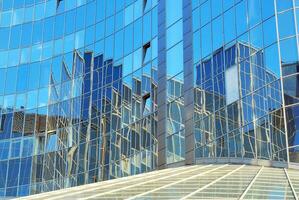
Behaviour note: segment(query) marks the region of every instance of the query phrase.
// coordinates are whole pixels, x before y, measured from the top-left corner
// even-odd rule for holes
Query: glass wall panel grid
[[[161,148],[165,148],[165,164],[182,164],[192,156],[197,163],[215,161],[298,167],[298,96],[298,19],[297,2],[276,0],[271,1],[253,0],[218,1],[212,0],[199,1],[183,0],[174,4],[171,0],[85,1],[77,0],[49,1],[16,0],[12,1],[0,1],[0,36],[3,40],[0,46],[0,145],[1,176],[0,196],[13,197],[22,196],[141,173],[156,169]],[[190,123],[194,132],[195,147],[190,148],[184,139],[190,137]],[[158,144],[158,137],[161,133],[160,123],[164,123],[164,144]],[[199,196],[213,190],[212,186],[197,192]],[[161,118],[160,113],[165,107],[165,116]],[[194,81],[187,79],[188,75],[194,77]],[[164,107],[160,107],[162,100]]]
[[[297,40],[294,18],[296,11],[292,1],[284,4],[280,1],[274,1],[266,5],[264,1],[238,1],[226,7],[216,6],[211,2],[194,1],[192,5],[193,13],[193,38],[210,38],[202,43],[195,43],[193,49],[194,63],[195,106],[194,121],[195,138],[196,142],[195,151],[195,158],[200,160],[226,158],[231,161],[235,158],[241,162],[245,159],[264,160],[276,161],[288,164],[289,159],[295,161],[296,147],[290,149],[291,158],[286,147],[294,145],[295,125],[293,120],[297,118],[293,111],[289,110],[291,122],[286,122],[287,116],[286,103],[284,85],[295,85],[282,78],[284,66],[295,64],[298,59]],[[290,29],[286,30],[279,21],[283,22],[287,17],[290,22]],[[210,4],[215,6],[210,6],[212,17],[200,9]],[[216,96],[221,90],[220,86],[224,86],[222,104]],[[204,24],[197,24],[196,20],[198,16],[206,20]],[[208,45],[218,44],[218,50],[211,51]],[[204,25],[210,22],[215,24],[212,28],[212,32]],[[218,73],[219,66],[223,66],[224,76]],[[217,119],[219,114],[224,122],[220,123]],[[286,53],[286,46],[291,49],[292,53]],[[291,138],[291,145],[287,144],[287,138]],[[222,149],[226,149],[219,154],[217,149]],[[214,32],[217,23],[219,31]],[[297,89],[288,88],[293,92]],[[239,20],[243,17],[249,20]],[[224,24],[230,24],[231,28]],[[197,33],[199,28],[201,35]],[[222,144],[217,142],[222,140]],[[288,125],[291,133],[289,134]],[[219,109],[223,111],[219,113]]]
[[[156,168],[157,156],[156,125],[157,121],[156,92],[157,47],[154,41],[157,35],[153,27],[157,26],[157,1],[132,1],[125,4],[121,1],[55,1],[57,0],[31,2],[26,0],[20,5],[1,3],[1,36],[7,39],[7,45],[1,46],[1,76],[4,80],[0,85],[1,130],[0,128],[1,158],[7,169],[3,177],[3,192],[0,196],[13,197],[22,196],[74,186],[149,171]],[[130,23],[133,27],[136,21],[141,22],[140,30],[130,37],[139,37],[141,32],[140,42],[134,46],[139,53],[134,53],[134,58],[128,67],[123,64],[123,47],[125,43],[122,34],[126,28],[123,23],[124,12],[127,7],[132,7],[134,17]],[[136,79],[133,70],[138,69],[141,73]],[[13,174],[19,174],[19,176],[7,178]],[[127,113],[131,114],[127,124]],[[123,71],[130,71],[124,75]]]

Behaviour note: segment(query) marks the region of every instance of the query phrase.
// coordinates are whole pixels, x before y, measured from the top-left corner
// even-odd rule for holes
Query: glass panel
[[[182,20],[180,20],[167,29],[166,35],[167,39],[167,49],[171,48],[174,45],[181,41],[183,37],[183,30]]]
[[[183,59],[181,55],[183,54],[183,43],[181,42],[175,46],[167,51],[166,55],[167,71],[167,76],[170,77],[171,77],[177,74],[183,70]]]
[[[178,19],[182,18],[182,0],[176,0],[179,1],[175,3],[174,4],[172,0],[166,0],[166,26],[168,27],[178,20]]]
[[[214,51],[220,48],[223,44],[223,34],[218,34],[223,32],[223,20],[222,16],[221,16],[217,18],[212,21],[212,28],[213,49]],[[197,45],[197,43],[193,43],[196,45]]]
[[[278,27],[279,35],[280,39],[282,39],[286,37],[296,35],[294,20],[294,14],[293,10],[289,10],[289,11],[281,13],[278,16]]]
[[[236,36],[235,18],[235,9],[231,9],[224,13],[224,37],[225,43],[227,43],[234,39]]]
[[[202,53],[202,57],[206,57],[207,56],[211,53],[212,49],[211,36],[211,25],[210,23],[208,24],[201,29],[201,39],[202,49],[201,47]]]

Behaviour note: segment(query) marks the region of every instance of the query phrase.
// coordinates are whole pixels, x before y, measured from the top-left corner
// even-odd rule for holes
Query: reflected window
[[[231,66],[235,65],[236,61],[236,47],[234,46],[230,48],[225,51],[225,58],[226,68],[230,67]]]
[[[149,8],[150,6],[148,0],[143,0],[143,12],[146,12]]]
[[[227,105],[232,103],[239,99],[239,93],[238,76],[238,69],[237,65],[235,65],[229,68],[225,71],[225,78],[226,82],[225,83],[225,87],[226,99]]]
[[[297,144],[298,146],[299,144],[299,107],[297,106],[291,106],[293,107],[288,107],[286,110],[286,117],[288,132],[288,137],[289,147],[293,148],[291,149],[290,150],[290,160],[294,162],[298,162],[298,155],[299,153]],[[294,146],[297,146],[295,149]]]
[[[299,102],[299,75],[297,74],[298,75],[289,76],[284,78],[283,80],[284,92],[284,96],[286,105],[294,104]]]
[[[150,61],[151,57],[150,53],[151,55],[151,45],[149,41],[148,43],[143,46],[143,64],[148,63],[146,62]]]
[[[15,159],[13,160],[9,160],[8,174],[6,175],[8,175],[7,180],[7,187],[17,186],[18,182],[19,172],[19,166],[20,162],[19,159]]]
[[[12,141],[11,145],[10,158],[20,157],[18,156],[20,156],[21,140],[16,140]]]
[[[15,95],[7,95],[5,96],[4,97],[3,106],[6,108],[13,108],[15,103]]]
[[[208,60],[203,62],[202,65],[202,76],[203,82],[207,81],[211,78],[212,74],[212,70],[211,59]]]
[[[47,139],[46,152],[50,152],[58,150],[57,149],[57,136],[56,132],[54,132],[49,135],[48,133]]]
[[[281,41],[280,44],[281,60],[282,64],[287,63],[289,63],[296,62],[298,59],[297,47],[298,48],[296,41],[296,38],[294,37],[293,37]]]
[[[31,157],[27,157],[29,158],[24,158],[21,160],[20,175],[19,185],[25,185],[30,184],[31,176],[32,159]],[[28,195],[29,191],[28,191],[24,194],[25,191],[24,190],[22,194],[27,195]],[[20,194],[20,189],[19,192]],[[27,143],[26,145],[28,145]],[[31,145],[32,147],[32,144]]]
[[[7,141],[2,141],[4,142],[0,142],[0,160],[3,160],[8,158],[9,152],[9,144],[11,144]]]
[[[282,72],[283,76],[285,76],[293,74],[299,73],[299,63],[297,62],[295,63],[286,64],[282,65]]]
[[[17,109],[24,109],[24,108],[26,104],[26,94],[18,94],[16,98],[16,105],[15,105]]]
[[[144,117],[148,112],[149,114],[150,109],[149,111],[150,107],[150,94],[149,92],[145,94],[142,96],[143,103],[142,101],[142,111]]]
[[[75,48],[78,49],[83,47],[84,46],[85,30],[81,30],[83,31],[76,32],[75,39]]]
[[[57,5],[57,9],[58,8],[63,0],[57,0],[57,4],[56,2]]]

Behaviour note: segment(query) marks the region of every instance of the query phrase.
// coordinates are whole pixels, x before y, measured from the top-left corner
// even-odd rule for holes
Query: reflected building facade
[[[246,159],[249,163],[260,162],[266,160],[272,162],[279,161],[283,162],[287,161],[286,136],[283,125],[284,118],[282,108],[280,103],[282,100],[280,83],[279,78],[264,65],[264,55],[262,50],[259,50],[239,42],[225,50],[219,48],[212,56],[196,66],[196,74],[195,103],[196,111],[194,116],[195,120],[196,150],[196,159],[201,160],[214,158],[225,161],[238,162],[246,162]],[[251,52],[253,55],[249,56]]]
[[[157,141],[156,137],[157,113],[157,1],[116,1],[48,0],[16,1],[0,1],[1,15],[1,57],[0,110],[1,115],[0,132],[0,196],[13,197],[33,194],[136,174],[153,170],[157,165]]]
[[[0,0],[0,196],[5,197],[23,196],[127,176],[176,165],[206,163],[242,163],[283,167],[299,167],[299,100],[298,2],[282,0],[59,0]]]
[[[276,0],[262,1],[257,0],[251,1],[226,1],[220,2],[212,1],[192,1],[192,17],[194,90],[194,123],[195,149],[193,162],[241,162],[275,166],[298,166],[298,117],[296,113],[296,99],[298,99],[297,65],[298,61],[298,47],[297,22],[298,14],[296,9],[298,2]]]

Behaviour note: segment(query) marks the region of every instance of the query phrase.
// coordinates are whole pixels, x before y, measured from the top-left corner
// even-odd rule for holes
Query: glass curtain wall
[[[166,163],[169,164],[177,162],[184,160],[185,152],[185,139],[183,115],[184,115],[184,93],[183,89],[184,85],[183,58],[183,14],[182,16],[183,8],[183,0],[176,0],[175,3],[171,0],[165,0],[166,8],[165,6],[166,18],[165,22],[166,26],[166,67],[167,89],[167,98],[166,96],[167,106],[166,145],[167,147]]]
[[[294,162],[298,161],[298,109],[297,101],[298,97],[298,27],[297,22],[298,16],[297,1],[269,0],[202,0],[192,0],[193,32],[194,93],[194,127],[196,144],[195,149],[195,157],[197,161],[208,159],[250,160],[254,162],[258,160],[268,160],[272,162]]]
[[[13,197],[38,193],[140,173],[152,170],[157,166],[157,142],[156,138],[157,108],[157,0],[46,0],[0,0],[0,159],[0,196]]]

